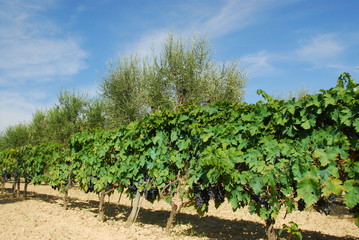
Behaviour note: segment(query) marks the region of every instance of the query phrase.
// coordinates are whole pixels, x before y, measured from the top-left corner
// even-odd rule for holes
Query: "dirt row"
[[[0,194],[0,239],[10,240],[15,239],[63,240],[67,239],[86,240],[118,240],[127,239],[132,240],[183,239],[187,240],[198,239],[229,239],[256,240],[265,238],[264,221],[254,215],[249,214],[246,208],[233,212],[231,206],[227,203],[222,204],[217,210],[211,205],[209,212],[203,217],[198,217],[193,208],[185,208],[177,217],[171,237],[165,235],[164,230],[170,210],[170,205],[162,201],[152,204],[144,200],[136,223],[129,228],[125,228],[125,221],[131,209],[131,201],[122,197],[118,205],[119,195],[116,193],[106,200],[106,222],[100,222],[97,216],[98,198],[96,194],[87,194],[75,189],[69,190],[70,202],[69,209],[65,210],[62,206],[62,195],[47,185],[29,186],[29,194],[27,199],[20,197],[14,199],[10,193],[10,184],[7,184],[5,193]],[[291,221],[296,222],[299,226],[304,239],[349,240],[359,240],[359,229],[355,224],[353,218],[344,207],[336,207],[330,216],[311,211],[296,212],[285,215],[282,211],[275,226],[279,230],[283,224],[287,224]]]

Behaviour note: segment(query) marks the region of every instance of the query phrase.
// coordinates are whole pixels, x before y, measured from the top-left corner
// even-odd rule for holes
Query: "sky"
[[[152,0],[0,0],[0,131],[4,131],[7,127],[21,123],[29,123],[36,109],[48,109],[56,103],[59,92],[63,89],[72,90],[94,96],[100,94],[99,83],[106,76],[109,62],[133,54],[144,56],[151,53],[151,48],[159,49],[170,30],[178,37],[187,38],[197,34],[207,37],[213,49],[211,58],[215,62],[226,62],[239,61],[240,67],[248,77],[245,99],[247,103],[254,103],[262,99],[255,91],[260,88],[270,94],[285,97],[291,92],[307,89],[312,93],[335,86],[338,76],[344,72],[348,72],[358,81],[359,75],[359,0]]]

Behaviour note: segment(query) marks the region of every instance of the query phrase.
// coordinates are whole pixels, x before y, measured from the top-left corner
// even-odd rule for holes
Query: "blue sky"
[[[359,67],[359,0],[164,0],[29,0],[0,0],[0,132],[10,125],[29,122],[36,109],[46,109],[56,103],[57,95],[62,88],[88,93],[91,97],[99,93],[98,84],[105,75],[109,60],[135,53],[144,56],[149,53],[151,47],[158,49],[169,30],[183,37],[191,37],[195,32],[207,36],[213,47],[213,60],[218,62],[239,60],[241,68],[248,74],[246,101],[252,103],[262,99],[256,93],[256,89],[262,89],[271,94],[286,96],[289,92],[304,88],[312,92],[334,86],[340,73],[347,71],[358,81]]]

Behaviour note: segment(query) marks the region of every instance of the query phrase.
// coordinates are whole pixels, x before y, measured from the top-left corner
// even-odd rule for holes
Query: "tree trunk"
[[[63,206],[65,209],[66,211],[68,208],[68,189],[66,188],[64,192],[63,201]]]
[[[63,199],[63,205],[66,211],[68,208],[68,192],[71,187],[72,183],[72,179],[71,178],[72,173],[70,173],[68,177],[68,180],[66,185],[65,188]]]
[[[5,178],[3,178],[1,182],[2,182],[1,191],[1,193],[4,193],[5,189]]]
[[[171,230],[176,216],[179,211],[178,212],[179,208],[172,200],[171,205],[172,209],[169,217],[167,221],[166,227],[165,230],[166,235],[170,235]]]
[[[15,190],[16,182],[14,178],[14,181],[12,185],[12,190],[11,190],[13,194],[13,197],[15,197]]]
[[[168,218],[165,230],[166,235],[170,235],[171,230],[175,221],[175,218],[176,216],[180,211],[183,205],[183,199],[181,198],[180,191],[181,184],[179,183],[176,192],[171,202],[171,212],[169,218]]]
[[[24,181],[25,179],[24,186],[24,195],[25,199],[27,198],[27,194],[28,184],[29,184],[31,180],[29,178],[29,174],[27,173],[25,173],[25,176]]]
[[[278,238],[274,228],[275,220],[272,218],[268,219],[267,219],[265,223],[266,223],[266,231],[267,239],[270,240],[277,240]]]
[[[19,197],[20,193],[20,177],[16,177],[15,179],[14,177],[14,181],[12,186],[13,196],[14,197]]]
[[[26,180],[25,179],[24,190],[24,194],[25,200],[27,197],[27,190],[29,182]]]
[[[140,206],[141,194],[138,190],[133,201],[133,205],[132,210],[128,218],[126,223],[126,227],[128,227],[132,225],[136,220],[139,212]]]
[[[16,196],[19,197],[20,195],[20,177],[18,177],[17,180],[17,187]]]
[[[123,191],[122,191],[119,196],[119,198],[117,202],[117,205],[120,205],[121,198],[123,193]]]
[[[105,197],[106,195],[104,190],[99,193],[99,217],[100,221],[104,222],[105,220]]]

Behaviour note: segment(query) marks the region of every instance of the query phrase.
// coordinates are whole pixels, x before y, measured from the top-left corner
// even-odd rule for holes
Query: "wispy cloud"
[[[87,55],[85,51],[81,48],[79,43],[74,37],[65,37],[61,35],[60,27],[48,20],[41,18],[39,13],[50,6],[51,1],[34,1],[30,4],[25,1],[2,1],[0,15],[0,55],[2,56],[0,60],[0,78],[4,81],[13,83],[21,79],[21,82],[25,81],[40,80],[48,80],[55,76],[68,75],[75,74],[86,67],[84,61]]]
[[[86,67],[85,60],[87,56],[86,51],[81,48],[78,38],[64,33],[62,27],[53,22],[44,12],[55,7],[58,2],[51,0],[34,0],[30,1],[22,0],[14,0],[10,1],[0,0],[0,116],[0,131],[4,130],[6,126],[17,124],[20,121],[29,121],[37,106],[44,106],[44,98],[50,103],[48,90],[42,92],[37,89],[40,81],[60,81],[62,76],[74,75]]]
[[[127,56],[132,54],[136,54],[142,57],[145,57],[150,55],[152,51],[159,51],[161,46],[161,45],[166,38],[167,35],[169,31],[169,29],[156,29],[154,30],[150,30],[146,32],[135,42],[129,44],[123,49],[119,51],[119,55],[122,56]]]
[[[190,37],[197,32],[204,34],[210,38],[217,38],[238,30],[244,29],[261,20],[261,16],[266,14],[264,12],[271,9],[280,7],[294,1],[267,0],[269,1],[255,0],[250,1],[238,0],[226,0],[224,1],[206,1],[193,3],[192,1],[186,2],[177,7],[181,9],[184,15],[177,21],[169,21],[168,29],[161,28],[157,28],[146,31],[138,40],[130,45],[124,47],[127,49],[120,51],[121,54],[126,53],[137,53],[142,56],[149,53],[151,47],[157,49],[165,38],[169,30],[173,31],[176,35],[180,35],[183,37]]]
[[[251,54],[246,55],[240,58],[240,62],[243,67],[248,73],[251,78],[255,77],[266,76],[273,74],[275,74],[281,71],[279,68],[275,67],[274,62],[281,58],[279,55],[275,55],[264,50],[259,52]]]
[[[300,47],[294,51],[294,55],[299,58],[299,60],[310,63],[315,67],[320,68],[341,68],[344,66],[338,60],[341,54],[346,50],[345,45],[335,38],[335,34],[323,34],[313,38],[306,42],[302,43]]]
[[[284,51],[271,52],[264,50],[246,55],[240,58],[240,62],[249,73],[251,77],[260,77],[279,73],[286,70],[279,67],[286,64],[302,62],[310,65],[305,70],[316,69],[320,68],[333,69],[343,71],[350,69],[350,67],[342,60],[342,56],[346,50],[347,42],[346,44],[336,39],[335,34],[322,34],[307,40],[299,40],[298,47],[290,50]]]
[[[1,46],[0,50],[0,54],[2,57],[0,60],[0,68],[7,79],[19,79],[19,78],[31,80],[37,79],[47,79],[54,76],[75,74],[80,70],[85,68],[85,64],[83,60],[86,56],[86,53],[82,50],[74,39],[57,39],[36,38],[28,40],[15,40],[11,42],[0,41]]]
[[[283,5],[283,2],[279,1],[261,1],[255,0],[251,1],[235,0],[230,0],[226,1],[224,5],[220,6],[218,10],[210,17],[202,22],[195,23],[196,29],[204,31],[203,30],[207,32],[209,37],[219,37],[229,33],[233,31],[239,30],[247,27],[259,20],[261,15],[260,12]]]
[[[33,102],[28,98],[18,92],[0,91],[0,112],[2,113],[2,117],[0,119],[0,131],[4,130],[8,126],[17,124],[19,120],[24,121],[30,121],[34,110],[36,106],[30,102]]]

